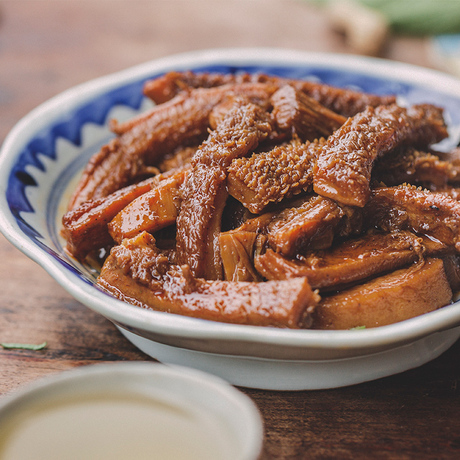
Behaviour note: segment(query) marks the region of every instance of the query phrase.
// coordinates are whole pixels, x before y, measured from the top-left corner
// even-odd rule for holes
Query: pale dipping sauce
[[[226,432],[225,428],[203,412],[191,407],[182,407],[169,402],[141,396],[111,396],[110,394],[100,397],[91,396],[57,402],[47,406],[35,404],[0,420],[0,460],[7,460],[81,460],[126,459],[141,460],[146,459],[231,460],[235,459],[234,441]]]

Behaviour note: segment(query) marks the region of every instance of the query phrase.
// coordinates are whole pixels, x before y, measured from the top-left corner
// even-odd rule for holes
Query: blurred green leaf
[[[436,35],[450,33],[460,33],[460,0],[353,0],[356,2],[379,11],[385,15],[393,31],[397,33],[419,35]],[[308,0],[313,3],[324,4],[335,0]]]
[[[35,344],[31,344],[11,343],[0,343],[1,346],[5,349],[22,349],[36,351],[44,349],[47,345],[46,341],[42,343],[37,345]]]

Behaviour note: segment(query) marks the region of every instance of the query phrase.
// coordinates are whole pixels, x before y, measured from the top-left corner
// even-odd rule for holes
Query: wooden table
[[[0,5],[0,143],[17,121],[37,105],[52,96],[81,82],[149,60],[179,52],[214,47],[278,46],[304,50],[345,53],[350,51],[340,36],[332,32],[322,11],[302,1],[286,0],[199,0],[105,1],[1,0]],[[439,358],[419,368],[373,382],[335,390],[302,392],[280,392],[243,389],[258,405],[265,421],[264,459],[333,458],[353,459],[366,458],[394,459],[427,458],[460,458],[460,342]],[[0,394],[7,394],[38,378],[78,366],[113,361],[150,360],[123,338],[111,323],[74,300],[39,267],[0,237],[0,342],[48,342],[47,348],[38,352],[0,349]],[[424,39],[393,37],[382,57],[430,66]]]

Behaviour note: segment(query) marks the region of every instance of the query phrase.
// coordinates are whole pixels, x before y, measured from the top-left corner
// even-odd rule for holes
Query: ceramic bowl
[[[432,360],[452,345],[460,336],[460,306],[458,302],[428,314],[392,325],[366,330],[338,331],[294,330],[226,324],[141,309],[110,297],[95,285],[96,274],[66,255],[59,232],[65,205],[81,170],[91,155],[112,137],[107,122],[112,118],[124,120],[147,109],[149,103],[142,95],[142,86],[146,80],[172,70],[187,70],[225,72],[262,72],[287,77],[308,79],[379,94],[396,94],[401,105],[424,102],[443,106],[451,135],[438,147],[448,149],[458,144],[460,136],[460,83],[457,79],[431,70],[379,59],[342,55],[310,53],[278,49],[227,49],[197,52],[164,58],[86,83],[59,95],[38,107],[17,124],[4,142],[0,158],[0,227],[5,236],[17,247],[40,265],[76,299],[112,321],[129,340],[147,354],[163,362],[191,366],[217,375],[236,385],[257,388],[290,390],[331,388],[363,382],[401,372]]]
[[[92,458],[117,460],[129,458],[142,459],[158,458],[175,460],[184,459],[256,460],[260,455],[263,439],[263,426],[259,412],[251,399],[220,378],[188,368],[151,363],[133,362],[85,366],[42,379],[0,400],[0,457],[5,460],[54,459],[82,460]]]

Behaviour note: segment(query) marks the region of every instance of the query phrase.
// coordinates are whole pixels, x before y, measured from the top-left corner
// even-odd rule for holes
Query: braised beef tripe
[[[97,284],[112,296],[139,307],[199,319],[245,325],[284,328],[344,329],[381,327],[427,313],[449,304],[460,287],[460,149],[441,153],[438,143],[449,135],[443,108],[434,104],[400,105],[395,95],[363,93],[354,89],[333,87],[322,82],[243,72],[225,74],[172,71],[145,82],[144,95],[153,101],[154,107],[127,121],[110,121],[114,138],[93,155],[83,173],[63,218],[62,232],[68,253],[86,265],[97,259],[102,265]]]

